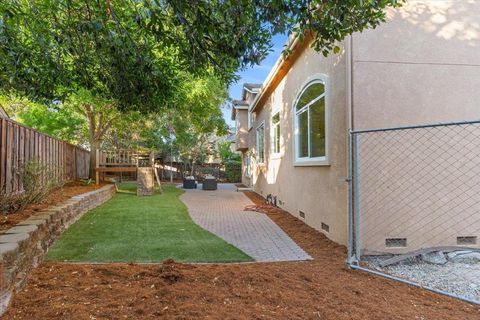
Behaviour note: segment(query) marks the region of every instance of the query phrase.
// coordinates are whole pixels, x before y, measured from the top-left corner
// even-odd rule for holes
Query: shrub
[[[2,194],[0,197],[0,208],[3,213],[10,213],[22,210],[28,205],[34,203],[38,203],[51,191],[55,188],[60,187],[62,183],[58,176],[59,171],[58,167],[44,164],[42,164],[36,157],[24,163],[19,169],[17,173],[23,186],[23,191],[11,194]]]
[[[235,183],[236,182],[240,182],[241,180],[241,162],[239,161],[230,160],[225,163],[225,172],[227,181]]]
[[[197,175],[202,176],[211,175],[217,177],[219,176],[219,170],[218,168],[208,167],[197,167]]]

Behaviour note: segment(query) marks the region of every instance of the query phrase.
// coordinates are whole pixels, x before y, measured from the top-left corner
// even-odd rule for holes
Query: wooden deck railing
[[[48,165],[55,169],[58,181],[68,181],[81,178],[88,178],[89,174],[89,170],[90,152],[84,149],[61,140],[57,139],[33,129],[6,118],[0,117],[0,194],[9,194],[23,191],[23,187],[20,175],[20,171],[24,163],[34,158],[38,159],[40,163]]]
[[[152,167],[154,164],[154,153],[152,152],[148,153],[131,150],[97,150],[96,157],[96,182],[98,185],[100,181],[104,179],[105,173],[118,173],[137,172],[137,167]]]

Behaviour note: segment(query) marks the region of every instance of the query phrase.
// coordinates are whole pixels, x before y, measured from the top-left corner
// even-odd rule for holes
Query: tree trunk
[[[89,175],[91,179],[96,179],[96,156],[97,152],[100,148],[103,137],[110,128],[112,123],[113,119],[105,119],[105,116],[103,112],[97,112],[93,106],[86,104],[82,107],[84,107],[83,113],[86,117],[88,122],[88,129],[90,149],[90,166]]]
[[[196,162],[195,157],[194,159],[192,159],[191,170],[191,174],[194,178],[195,176],[195,160]]]
[[[100,150],[100,141],[95,139],[94,137],[89,137],[90,149],[90,161],[89,176],[92,180],[96,179],[96,158],[97,150]]]

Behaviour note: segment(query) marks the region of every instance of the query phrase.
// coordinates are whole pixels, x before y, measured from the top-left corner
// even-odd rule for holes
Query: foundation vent
[[[305,213],[303,211],[299,211],[299,216],[304,219],[305,219]]]
[[[457,237],[457,244],[460,245],[473,245],[477,244],[477,236],[459,236],[461,237]]]
[[[385,241],[385,246],[388,247],[407,247],[407,238],[386,238]]]
[[[327,232],[329,232],[329,225],[326,224],[322,222],[321,225],[321,229]]]
[[[266,200],[267,204],[268,204],[275,207],[277,206],[277,196],[275,196],[271,194],[269,194],[268,196],[267,194]]]

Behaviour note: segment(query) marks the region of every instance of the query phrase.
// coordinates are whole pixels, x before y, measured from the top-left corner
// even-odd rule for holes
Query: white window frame
[[[257,163],[260,165],[264,164],[265,162],[266,155],[265,142],[265,132],[266,134],[265,127],[265,121],[263,121],[256,127],[255,134],[256,147],[255,147]],[[259,144],[259,137],[258,132],[260,128],[263,128],[263,139],[262,143],[263,151],[263,159],[260,159]]]
[[[244,156],[245,173],[245,177],[250,178],[251,178],[251,157],[250,153],[246,153]]]
[[[272,156],[277,156],[281,155],[281,116],[280,111],[274,112],[271,118],[271,139],[272,143],[271,144]],[[273,118],[278,115],[279,119],[278,123],[273,123]],[[277,127],[279,127],[280,131],[280,133],[278,137],[276,137]],[[279,146],[278,150],[276,150],[276,138],[278,138],[278,142]]]
[[[310,77],[300,88],[301,88],[294,101],[292,110],[294,139],[292,139],[293,143],[293,148],[294,166],[326,166],[330,165],[329,160],[329,148],[330,142],[329,140],[330,122],[329,91],[327,77],[328,76],[321,74]],[[310,113],[308,109],[312,104],[323,98],[324,98],[325,106],[325,156],[317,157],[299,157],[299,138],[298,119],[297,115],[301,113],[303,110],[307,109],[308,115],[308,123],[310,123]],[[300,110],[297,112],[296,107],[299,99],[308,87],[316,83],[323,83],[325,90],[322,95],[311,101]],[[310,129],[308,132],[308,145],[310,149]]]
[[[248,130],[249,130],[253,128],[254,120],[254,113],[252,111],[248,110],[247,120],[248,124]]]

